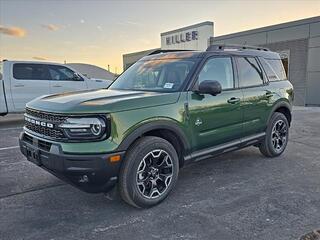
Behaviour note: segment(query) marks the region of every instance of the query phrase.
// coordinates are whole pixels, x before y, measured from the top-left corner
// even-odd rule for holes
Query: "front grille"
[[[25,127],[30,130],[36,133],[46,136],[51,137],[49,138],[61,139],[65,137],[63,132],[61,130],[55,129],[51,129],[46,127],[35,125],[31,123],[27,122],[25,122]]]
[[[56,122],[59,123],[64,122],[67,118],[68,117],[56,114],[44,112],[39,111],[28,108],[26,108],[26,114],[28,114],[30,116],[40,119],[44,121]]]
[[[38,146],[39,148],[44,150],[46,151],[50,151],[51,146],[52,144],[48,142],[42,140],[38,140]]]
[[[37,140],[37,138],[35,142],[34,143],[34,138],[31,136],[27,134],[24,134],[23,137],[24,141],[28,142],[30,144],[38,146],[41,150],[43,150],[49,152],[52,145],[52,143],[45,141],[41,140]]]
[[[25,127],[26,129],[38,134],[54,139],[61,140],[66,138],[65,134],[64,133],[61,129],[57,129],[55,126],[56,126],[63,122],[67,119],[67,116],[64,116],[56,114],[34,110],[27,107],[26,112],[27,117],[33,118],[37,120],[52,124],[54,127],[52,128],[45,126],[38,125],[34,123],[28,122],[30,121],[25,121]]]
[[[33,137],[30,136],[26,134],[24,134],[24,140],[29,143],[32,144],[33,144]]]

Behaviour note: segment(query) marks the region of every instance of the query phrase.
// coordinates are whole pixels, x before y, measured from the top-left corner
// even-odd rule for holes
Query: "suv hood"
[[[99,90],[94,90],[65,93],[43,96],[35,99],[27,104],[27,107],[48,112],[65,113],[107,113],[131,110],[140,108],[144,108],[175,103],[178,100],[180,93],[166,93],[123,90],[117,90],[101,89]]]

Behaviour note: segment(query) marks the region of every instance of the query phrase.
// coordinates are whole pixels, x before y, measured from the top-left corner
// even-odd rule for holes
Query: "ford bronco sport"
[[[264,156],[275,157],[283,153],[288,142],[288,138],[293,97],[293,88],[287,78],[279,55],[264,48],[232,45],[212,45],[205,52],[191,51],[164,52],[157,54],[151,54],[138,61],[116,79],[114,83],[107,89],[84,91],[44,96],[27,103],[24,129],[20,136],[20,148],[28,160],[86,192],[107,192],[117,184],[121,196],[127,203],[137,207],[144,208],[153,206],[165,199],[176,184],[180,168],[188,161],[201,159],[250,146],[257,146]]]

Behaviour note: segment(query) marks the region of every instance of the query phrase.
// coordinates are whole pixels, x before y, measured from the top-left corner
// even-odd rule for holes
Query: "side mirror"
[[[201,94],[210,94],[214,96],[215,96],[221,93],[222,89],[221,85],[218,81],[212,80],[205,80],[200,83],[198,87],[198,91],[197,92]]]
[[[81,76],[77,73],[75,72],[73,75],[73,80],[79,81],[82,80]]]

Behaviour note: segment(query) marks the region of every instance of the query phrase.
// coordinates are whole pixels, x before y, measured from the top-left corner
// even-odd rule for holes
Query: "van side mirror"
[[[209,94],[215,96],[221,93],[222,89],[221,85],[218,81],[212,80],[206,80],[204,81],[203,81],[199,84],[198,89],[196,92],[202,94]]]

